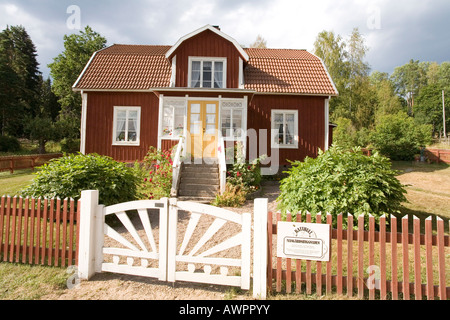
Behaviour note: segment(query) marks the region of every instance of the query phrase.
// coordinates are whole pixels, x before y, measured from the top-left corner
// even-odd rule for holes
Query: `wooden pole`
[[[442,90],[442,97],[443,113],[443,128],[444,138],[446,138],[447,137],[446,132],[446,123],[445,106],[445,97],[444,90]]]

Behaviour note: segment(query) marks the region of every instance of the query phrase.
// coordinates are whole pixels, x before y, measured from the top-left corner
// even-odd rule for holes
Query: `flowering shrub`
[[[261,172],[259,162],[259,160],[252,163],[237,163],[233,164],[232,168],[227,172],[228,177],[227,180],[230,184],[236,186],[240,185],[244,189],[248,191],[252,189],[258,189],[261,181]]]
[[[172,165],[173,163],[171,151],[163,151],[151,146],[144,160],[144,162],[141,168],[141,178],[142,182],[139,189],[142,199],[148,199],[152,200],[170,196],[170,194],[172,183]]]

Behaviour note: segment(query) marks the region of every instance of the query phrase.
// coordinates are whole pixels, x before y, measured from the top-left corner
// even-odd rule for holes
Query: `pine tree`
[[[4,115],[2,119],[2,134],[8,133],[15,136],[19,136],[23,135],[24,120],[27,116],[31,116],[35,115],[38,104],[39,78],[41,74],[38,67],[36,48],[27,32],[23,26],[9,26],[0,33],[0,43],[2,59],[10,70],[5,72],[14,72],[15,76],[9,75],[14,78],[14,82],[8,85],[13,87],[15,101]]]

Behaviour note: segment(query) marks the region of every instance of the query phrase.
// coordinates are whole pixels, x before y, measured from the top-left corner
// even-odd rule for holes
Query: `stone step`
[[[185,191],[194,192],[200,192],[205,191],[210,192],[208,191],[214,192],[218,192],[219,190],[219,185],[212,185],[192,184],[181,184],[179,190],[181,192],[187,192]]]
[[[191,173],[213,173],[217,174],[219,173],[219,169],[218,167],[204,166],[188,166],[190,167],[183,166],[182,171],[182,172]]]
[[[178,193],[178,196],[182,196],[199,197],[215,197],[218,193],[218,191],[208,190],[210,191],[204,190],[186,190],[180,189]]]
[[[209,204],[215,200],[215,197],[204,197],[186,196],[178,196],[178,201],[191,201],[205,204]]]
[[[203,175],[194,175],[196,176],[190,175],[182,175],[180,180],[180,184],[191,184],[212,185],[219,185],[218,177],[206,174],[201,174]]]

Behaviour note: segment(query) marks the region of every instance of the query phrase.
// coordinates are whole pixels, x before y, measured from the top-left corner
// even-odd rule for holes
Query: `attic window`
[[[192,88],[225,88],[226,78],[226,58],[213,58],[207,57],[203,58],[195,57],[189,57],[189,81],[188,86]]]

